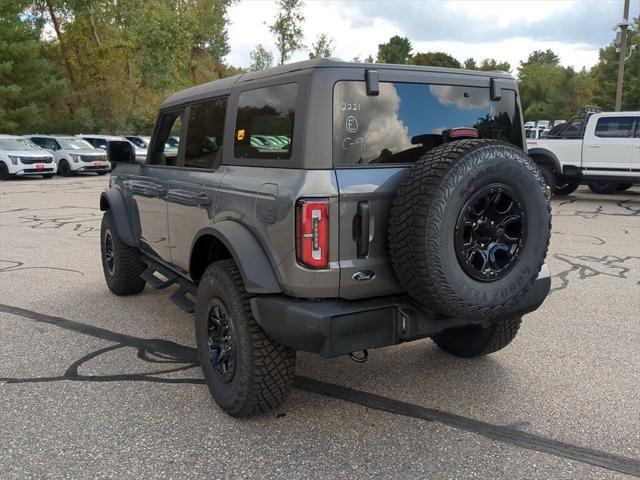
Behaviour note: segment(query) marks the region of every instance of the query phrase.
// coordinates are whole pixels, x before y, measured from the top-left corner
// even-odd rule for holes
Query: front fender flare
[[[262,294],[281,293],[282,291],[271,264],[264,250],[254,235],[244,226],[236,221],[224,220],[200,231],[192,243],[192,250],[199,238],[205,235],[212,235],[224,244],[231,254],[239,269],[243,278],[245,287],[248,293]]]
[[[133,247],[138,247],[138,243],[133,231],[132,225],[128,214],[124,200],[120,191],[116,187],[101,193],[100,200],[100,211],[111,210],[115,225],[117,237],[126,244]]]

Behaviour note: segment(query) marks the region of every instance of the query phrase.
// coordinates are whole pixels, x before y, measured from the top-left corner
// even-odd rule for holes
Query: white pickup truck
[[[573,118],[539,139],[527,139],[527,148],[530,155],[541,169],[547,183],[555,195],[567,195],[575,191],[580,184],[587,184],[594,193],[606,194],[629,188],[635,183],[640,183],[640,112],[602,112]]]

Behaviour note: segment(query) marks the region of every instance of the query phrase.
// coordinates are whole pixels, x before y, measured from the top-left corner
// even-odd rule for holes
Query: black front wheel
[[[587,184],[592,192],[598,194],[611,194],[615,192],[618,188],[618,182],[602,181],[591,181]]]
[[[507,346],[515,337],[519,329],[521,322],[521,317],[516,317],[496,322],[486,328],[479,325],[473,325],[454,329],[446,330],[432,337],[433,341],[443,350],[453,355],[461,357],[473,357],[485,355],[498,351]]]
[[[140,276],[146,268],[146,264],[142,261],[139,250],[127,245],[120,240],[116,233],[115,223],[111,211],[107,210],[104,214],[101,227],[101,252],[103,271],[107,285],[112,292],[118,295],[131,295],[141,292],[147,284]]]
[[[558,180],[553,190],[553,194],[559,196],[565,196],[575,192],[578,188],[580,184],[578,181],[562,180]]]
[[[4,162],[0,162],[0,180],[7,180],[11,178],[8,167],[7,166]]]
[[[214,399],[220,407],[232,416],[243,417],[272,410],[280,405],[289,391],[295,372],[295,351],[273,340],[260,326],[253,317],[248,294],[245,290],[241,274],[233,260],[222,260],[208,266],[198,286],[195,311],[196,323],[196,339],[198,356],[206,383]]]
[[[62,159],[59,164],[58,167],[58,172],[61,176],[68,177],[72,175],[72,172],[69,164],[66,159]]]

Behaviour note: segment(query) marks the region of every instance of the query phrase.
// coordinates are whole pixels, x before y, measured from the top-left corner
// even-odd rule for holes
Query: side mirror
[[[101,149],[106,151],[107,150],[107,146],[105,145],[100,145],[96,147],[99,149]]]

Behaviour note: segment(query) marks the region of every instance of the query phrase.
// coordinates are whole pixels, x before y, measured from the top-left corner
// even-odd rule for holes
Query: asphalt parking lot
[[[0,183],[0,479],[53,478],[374,478],[629,478],[640,475],[640,187],[611,197],[594,195],[584,187],[565,199],[553,199],[553,233],[548,262],[554,276],[551,295],[539,310],[525,317],[520,333],[509,347],[484,359],[457,359],[440,351],[429,340],[373,351],[367,364],[356,364],[347,358],[326,360],[298,353],[296,388],[279,412],[247,420],[236,420],[222,413],[211,400],[195,361],[192,318],[170,302],[169,293],[148,288],[139,296],[120,298],[108,292],[100,267],[98,194],[107,186],[107,177],[85,177],[17,180]]]

